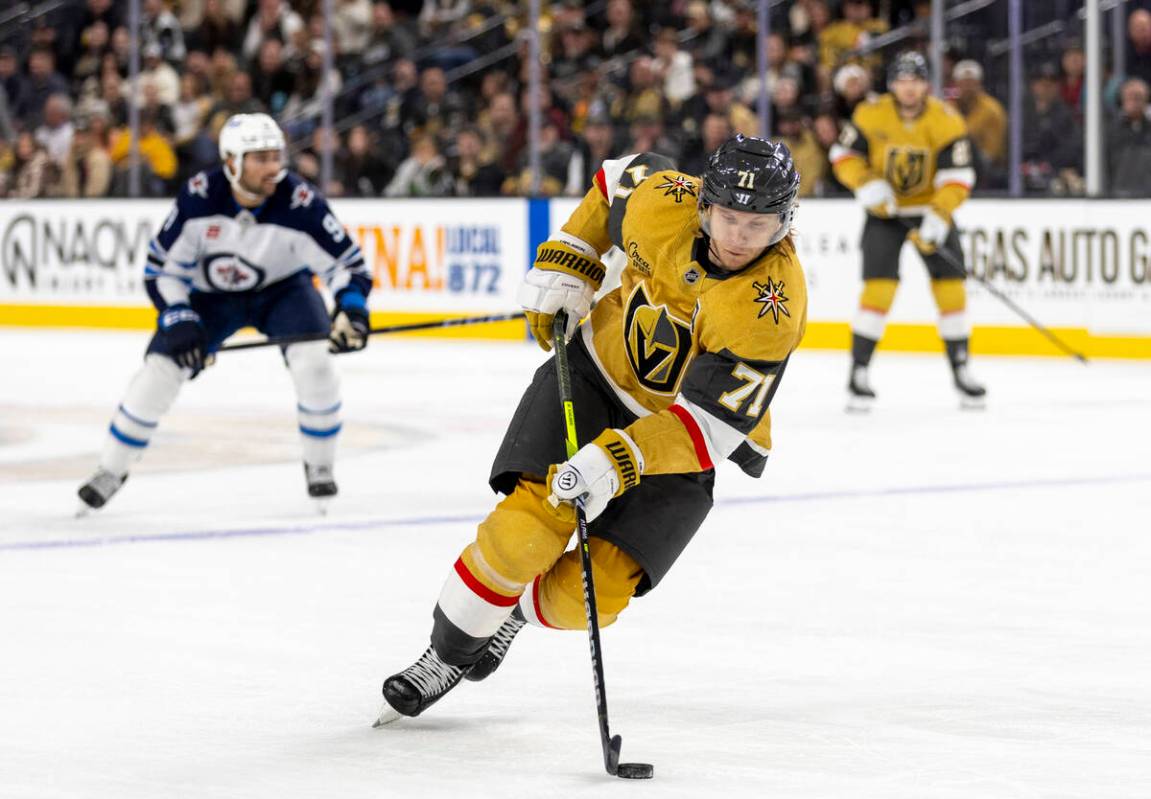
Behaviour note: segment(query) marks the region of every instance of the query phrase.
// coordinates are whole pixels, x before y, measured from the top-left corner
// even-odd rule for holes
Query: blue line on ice
[[[384,528],[478,523],[484,517],[473,514],[461,514],[452,516],[421,516],[397,519],[379,519],[266,527],[87,537],[65,539],[0,542],[0,551],[85,548],[142,543],[298,535],[310,535],[323,532],[343,532]],[[906,486],[870,489],[821,491],[770,496],[725,498],[716,502],[717,508],[778,503],[870,498],[886,496],[944,494],[1108,485],[1151,481],[1151,474],[1135,474],[1092,477],[1056,478],[1008,482],[993,482]]]

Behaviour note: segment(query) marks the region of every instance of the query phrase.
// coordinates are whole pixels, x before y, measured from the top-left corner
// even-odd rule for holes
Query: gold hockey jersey
[[[886,93],[875,100],[858,105],[850,122],[845,124],[838,141],[831,149],[829,156],[837,179],[852,190],[873,179],[884,178],[894,189],[900,215],[921,215],[931,208],[948,220],[956,208],[966,199],[975,180],[971,145],[964,119],[957,110],[936,98],[927,96],[923,112],[913,120],[901,119],[893,95]]]
[[[579,332],[600,371],[621,402],[640,418],[626,429],[644,455],[646,474],[704,471],[728,456],[754,477],[762,472],[771,443],[769,406],[788,359],[804,335],[807,311],[806,282],[795,250],[788,237],[740,272],[724,273],[708,261],[697,208],[699,179],[675,171],[665,157],[647,153],[606,162],[595,177],[595,184],[563,227],[563,233],[581,240],[602,255],[615,243],[628,256],[619,287],[599,300]]]

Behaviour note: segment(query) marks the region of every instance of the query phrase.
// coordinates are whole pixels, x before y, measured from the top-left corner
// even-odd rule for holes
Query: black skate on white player
[[[467,680],[475,682],[481,681],[489,676],[499,667],[506,655],[515,637],[527,623],[518,605],[493,636],[481,657],[465,674]]]
[[[338,494],[338,487],[334,479],[333,468],[329,465],[313,465],[305,463],[304,467],[309,497],[319,500],[328,499]]]
[[[960,364],[952,367],[953,379],[955,387],[959,393],[962,407],[976,409],[985,407],[987,391],[985,387],[977,382],[971,377],[966,364]]]
[[[849,396],[847,410],[851,412],[866,412],[870,410],[876,399],[876,394],[870,385],[869,374],[869,367],[865,365],[853,364],[850,372],[848,388]]]
[[[952,373],[954,385],[960,395],[961,407],[967,409],[980,409],[985,407],[986,388],[973,379],[968,370],[968,352],[966,341],[945,341],[945,347]]]
[[[387,705],[400,715],[412,717],[417,716],[440,699],[460,682],[469,667],[449,665],[442,660],[430,645],[423,654],[412,666],[386,679],[383,685],[383,694]],[[389,722],[385,713],[381,714],[376,726]]]
[[[121,487],[127,479],[128,474],[118,475],[104,469],[98,469],[92,477],[78,489],[78,494],[84,505],[80,509],[82,513],[90,509],[98,509],[103,507],[107,502]]]

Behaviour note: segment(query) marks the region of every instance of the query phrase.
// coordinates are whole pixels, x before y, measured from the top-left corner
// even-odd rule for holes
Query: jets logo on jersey
[[[637,380],[648,390],[662,394],[674,394],[691,351],[691,325],[671,315],[665,305],[653,306],[646,291],[644,282],[639,282],[628,301],[624,323],[627,357]]]
[[[205,173],[201,172],[194,176],[188,181],[187,188],[189,193],[207,199],[208,179]]]
[[[920,148],[900,147],[890,147],[887,152],[886,165],[886,179],[900,194],[912,194],[926,190],[928,151]]]
[[[230,253],[217,253],[204,258],[204,274],[209,285],[217,291],[226,292],[249,291],[262,285],[266,275],[264,270],[241,257]]]
[[[685,194],[691,197],[696,197],[696,191],[694,183],[690,181],[686,176],[679,175],[665,177],[664,181],[654,188],[664,190],[664,196],[673,196],[677,204],[681,203]]]
[[[785,306],[789,298],[784,295],[784,282],[775,283],[769,276],[765,283],[753,282],[753,286],[759,293],[754,302],[761,304],[757,318],[763,318],[769,311],[772,315],[774,322],[778,325],[781,312],[785,317],[791,317],[790,310]]]
[[[306,184],[300,183],[293,192],[290,205],[290,209],[295,209],[301,207],[308,207],[312,202],[315,195],[314,191]]]

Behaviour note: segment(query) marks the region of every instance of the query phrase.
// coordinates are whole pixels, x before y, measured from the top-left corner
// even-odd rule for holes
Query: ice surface
[[[942,357],[878,354],[873,377],[880,405],[869,417],[844,414],[846,355],[803,351],[795,357],[773,405],[776,449],[763,480],[722,468],[713,515],[666,581],[603,633],[612,726],[623,738],[623,760],[655,763],[655,781],[629,784],[602,773],[585,635],[526,629],[500,672],[483,684],[465,683],[423,717],[372,731],[381,680],[423,651],[441,580],[493,500],[484,480],[503,429],[542,354],[529,345],[376,339],[365,353],[340,358],[346,413],[338,501],[320,518],[305,495],[289,379],[274,351],[231,353],[185,391],[121,494],[90,519],[74,520],[75,488],[92,468],[109,418],[146,342],[142,333],[0,331],[0,797],[140,798],[533,796],[1010,797],[1143,797],[1151,794],[1151,371],[1146,363],[978,358],[973,370],[991,389],[986,412],[959,411]]]

